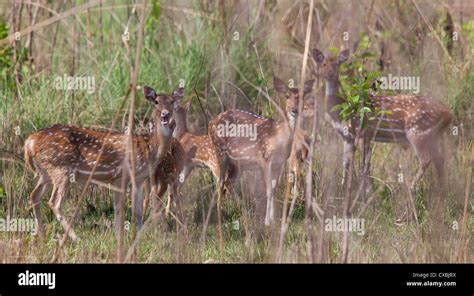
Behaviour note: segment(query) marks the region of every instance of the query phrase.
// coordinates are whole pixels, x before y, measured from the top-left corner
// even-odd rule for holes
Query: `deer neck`
[[[176,139],[181,139],[184,134],[189,133],[188,127],[187,126],[186,117],[181,115],[176,114],[175,118],[176,126],[173,132],[173,137],[178,138]]]
[[[172,132],[168,123],[168,125],[163,126],[159,120],[155,120],[156,123],[150,137],[149,138],[148,142],[150,154],[150,159],[153,164],[158,164],[164,157],[169,150],[170,152],[171,146]]]
[[[296,125],[296,117],[289,114],[287,114],[288,125],[291,130],[294,130]]]
[[[291,143],[293,138],[297,118],[288,114],[287,113],[286,120],[278,121],[275,127],[275,131],[274,136],[275,134],[278,139],[278,140],[285,144],[282,145],[287,145],[287,143]]]
[[[330,116],[332,120],[339,122],[341,121],[341,119],[338,111],[331,111],[333,107],[342,103],[344,103],[342,99],[339,95],[340,82],[338,78],[334,79],[326,79],[325,85],[326,87],[325,98],[326,96],[326,113]]]

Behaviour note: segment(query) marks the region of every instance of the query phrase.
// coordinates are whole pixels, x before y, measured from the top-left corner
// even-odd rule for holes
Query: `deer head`
[[[187,114],[190,108],[192,100],[189,100],[187,103],[183,104],[179,103],[175,104],[174,113],[174,118],[176,122],[176,128],[173,133],[173,137],[180,139],[184,134],[188,132],[187,123]]]
[[[313,96],[310,96],[304,100],[303,107],[303,112],[302,114],[304,118],[312,118],[314,115],[316,106],[315,105],[315,101]]]
[[[184,97],[184,88],[180,87],[176,88],[171,95],[167,94],[158,93],[152,88],[148,86],[144,86],[144,90],[145,98],[154,104],[153,119],[158,131],[163,131],[165,135],[169,133],[174,127],[174,122],[170,121],[173,115],[173,110],[175,110],[179,104],[180,100]]]
[[[298,88],[291,88],[287,86],[287,84],[280,79],[274,76],[274,86],[277,91],[285,96],[286,100],[286,110],[287,116],[293,126],[293,124],[295,119],[298,114],[298,107],[300,99],[300,94]],[[303,100],[307,94],[311,93],[313,85],[315,80],[309,80],[305,82],[303,92]],[[309,99],[307,105],[305,101],[303,104],[303,115],[307,116],[311,115],[309,108],[310,108],[311,104]]]
[[[349,57],[350,53],[349,49],[344,50],[336,57],[330,57],[326,58],[322,52],[315,48],[312,51],[312,55],[314,59],[320,68],[320,74],[324,79],[333,81],[337,81],[339,77],[339,66],[346,61]]]

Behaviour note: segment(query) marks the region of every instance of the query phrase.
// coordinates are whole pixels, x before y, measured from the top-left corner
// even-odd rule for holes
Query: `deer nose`
[[[171,115],[169,111],[167,110],[163,110],[161,113],[161,123],[166,125],[167,124],[169,123],[170,115]]]
[[[161,117],[163,118],[167,118],[169,116],[170,112],[167,110],[163,110],[161,113]]]

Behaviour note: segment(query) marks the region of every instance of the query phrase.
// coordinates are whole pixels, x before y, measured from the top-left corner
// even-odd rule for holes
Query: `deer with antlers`
[[[223,192],[224,176],[230,163],[234,165],[240,170],[260,170],[265,183],[267,200],[265,220],[265,225],[270,225],[274,220],[274,190],[283,168],[290,154],[294,133],[295,122],[298,115],[298,101],[304,99],[305,95],[311,92],[315,80],[307,81],[304,86],[303,98],[300,98],[299,89],[290,88],[278,78],[274,78],[274,86],[277,91],[286,97],[286,112],[284,120],[280,121],[266,118],[250,112],[234,109],[223,112],[214,118],[209,124],[209,135],[218,154],[221,175],[219,179],[218,190],[218,210]]]
[[[40,200],[53,187],[52,194],[48,204],[72,240],[76,240],[77,236],[64,216],[62,205],[69,185],[73,182],[83,186],[89,178],[94,184],[110,184],[110,188],[115,188],[115,227],[117,232],[121,226],[118,217],[118,209],[120,204],[122,177],[127,185],[132,181],[129,170],[124,162],[128,152],[126,146],[129,135],[116,132],[98,131],[90,129],[72,126],[56,124],[30,135],[25,142],[25,160],[27,164],[39,177],[37,184],[30,197],[39,232],[44,233],[40,210]],[[143,225],[142,216],[143,204],[142,189],[143,185],[152,175],[156,168],[169,151],[172,139],[172,128],[170,124],[173,113],[173,104],[181,98],[184,92],[183,88],[177,88],[171,95],[165,94],[157,94],[155,90],[150,87],[144,86],[145,97],[154,105],[153,116],[153,126],[151,134],[140,136],[132,135],[134,157],[135,161],[134,174],[136,189],[132,207],[139,227]]]
[[[443,135],[453,118],[450,109],[429,97],[410,95],[395,95],[393,96],[372,96],[370,100],[376,114],[382,114],[377,116],[375,120],[369,121],[368,126],[364,134],[364,142],[369,144],[371,140],[387,143],[409,143],[415,151],[421,165],[411,185],[412,191],[422,177],[431,162],[434,162],[439,181],[443,182],[444,177]],[[344,142],[344,151],[343,162],[344,166],[343,177],[343,184],[345,183],[350,161],[353,156],[356,135],[359,125],[355,118],[344,124],[337,111],[332,111],[334,107],[344,102],[344,98],[339,93],[340,84],[339,75],[339,66],[349,58],[350,53],[348,49],[341,52],[338,57],[332,57],[326,58],[320,50],[312,49],[312,56],[319,67],[320,74],[325,80],[325,86],[326,114],[332,125],[342,137]],[[370,166],[370,161],[365,164],[368,173]],[[370,153],[370,149],[364,148],[364,153]],[[370,156],[365,158],[370,160]]]

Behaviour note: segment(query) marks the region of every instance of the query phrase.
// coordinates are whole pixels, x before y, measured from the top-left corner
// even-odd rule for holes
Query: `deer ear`
[[[285,82],[276,77],[275,76],[273,80],[274,86],[274,87],[277,91],[278,92],[282,94],[286,94],[288,92],[288,88]]]
[[[305,82],[304,87],[304,95],[305,95],[309,93],[311,93],[315,80],[313,79],[311,80],[309,80]]]
[[[312,53],[313,58],[317,63],[321,63],[323,62],[325,58],[323,53],[319,50],[315,48],[313,48]]]
[[[184,88],[182,87],[178,87],[173,91],[172,96],[173,102],[173,106],[174,108],[178,108],[181,101],[184,96]]]
[[[345,49],[347,50],[343,50],[339,55],[339,58],[338,59],[340,64],[345,62],[349,57],[350,53],[350,49]]]
[[[173,91],[172,96],[174,100],[181,100],[184,96],[184,88],[182,87],[178,87]]]
[[[145,98],[151,102],[156,104],[156,100],[157,96],[156,91],[152,88],[148,86],[145,86],[143,87]]]

